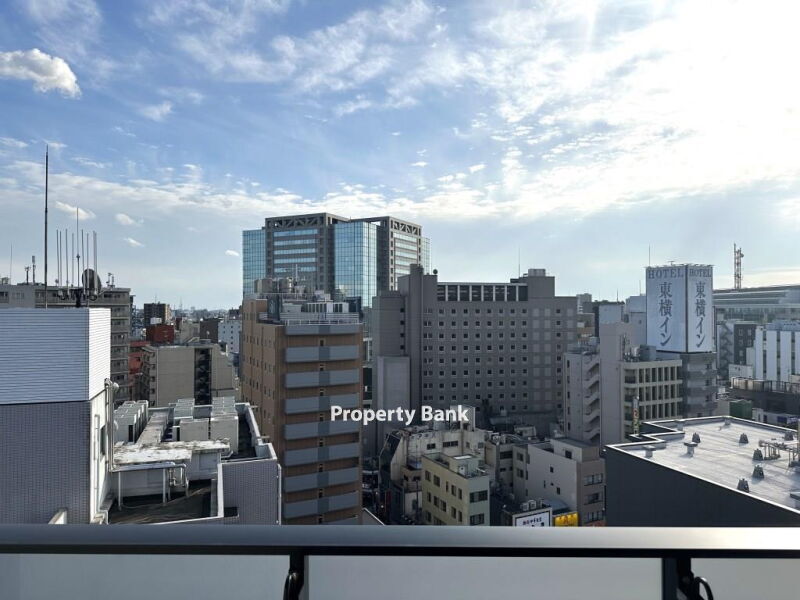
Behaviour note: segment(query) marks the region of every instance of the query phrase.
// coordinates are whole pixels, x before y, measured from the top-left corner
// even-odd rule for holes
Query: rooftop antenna
[[[743,253],[741,247],[738,247],[734,242],[734,289],[739,290],[742,288],[742,263]]]
[[[13,276],[12,272],[13,268],[13,241],[10,245],[9,269],[9,283],[13,283]]]
[[[35,255],[34,255],[31,262],[32,264],[32,273],[33,283],[35,286],[36,282],[36,268]]]
[[[44,224],[44,307],[47,308],[48,298],[48,195],[49,173],[49,145],[46,145],[45,184],[45,201]]]
[[[26,274],[26,286],[29,282],[29,276],[30,266],[26,266],[24,267]]]
[[[651,266],[651,247],[652,246],[648,245],[648,266]]]
[[[76,285],[80,276],[81,266],[80,260],[81,258],[81,239],[77,239],[80,234],[82,236],[79,226],[79,209],[76,205],[76,228],[74,240],[75,242],[73,249],[76,253],[75,257],[76,259],[76,269],[73,273],[73,285]]]
[[[521,250],[518,246],[518,278],[522,277],[521,276]]]

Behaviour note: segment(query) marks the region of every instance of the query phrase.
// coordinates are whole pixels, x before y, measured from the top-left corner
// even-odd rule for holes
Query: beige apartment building
[[[141,400],[147,400],[151,407],[165,407],[179,399],[194,398],[199,405],[210,404],[212,398],[223,396],[237,396],[236,384],[234,372],[227,355],[223,353],[217,344],[191,344],[187,345],[150,346],[143,347],[141,386],[138,392]]]
[[[487,472],[479,468],[481,458],[471,455],[449,456],[439,453],[422,456],[423,475],[422,480],[422,503],[423,523],[429,525],[460,525],[477,526],[490,524],[489,492],[490,478]]]
[[[351,421],[331,421],[330,406],[335,405],[348,409],[361,408],[363,398],[362,351],[362,326],[356,313],[350,313],[346,303],[325,301],[310,302],[299,299],[293,304],[286,298],[247,299],[242,307],[241,384],[242,398],[254,405],[260,430],[268,436],[283,467],[283,522],[287,524],[358,523],[362,512],[360,423]]]

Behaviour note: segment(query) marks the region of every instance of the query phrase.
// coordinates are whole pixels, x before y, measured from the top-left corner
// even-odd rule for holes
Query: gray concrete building
[[[718,377],[726,381],[733,375],[730,371],[730,365],[747,365],[747,349],[753,347],[758,324],[754,322],[728,319],[718,323],[716,329],[716,345],[717,373]]]
[[[798,466],[797,431],[736,418],[722,416],[650,422],[643,424],[642,434],[637,442],[606,446],[606,490],[607,522],[608,526],[729,527],[800,526],[800,470]]]
[[[122,288],[111,285],[102,288],[96,298],[86,298],[83,305],[95,308],[109,308],[111,317],[110,342],[111,346],[110,357],[110,379],[120,387],[115,396],[120,402],[131,398],[131,385],[129,373],[129,363],[132,295],[129,288]],[[43,308],[45,304],[45,292],[43,284],[16,284],[0,283],[0,308]],[[68,288],[48,286],[47,307],[52,308],[74,308],[75,300],[65,293]]]
[[[731,319],[750,321],[765,325],[775,320],[788,319],[800,319],[800,284],[770,286],[719,289],[714,290],[713,295],[715,314],[716,323]]]
[[[378,369],[387,358],[408,357],[407,372],[399,375],[402,363],[394,361],[391,367],[401,389],[408,382],[409,406],[432,405],[442,409],[458,403],[477,406],[480,426],[493,430],[518,423],[534,424],[542,436],[559,419],[563,406],[563,378],[562,359],[568,345],[576,340],[576,304],[574,296],[555,296],[555,278],[541,269],[531,269],[523,276],[506,283],[440,282],[437,274],[426,275],[421,267],[412,265],[410,274],[399,279],[398,290],[379,293],[372,307],[374,360]],[[378,397],[375,403],[379,408],[389,408],[401,399]],[[379,384],[375,391],[380,397],[383,389]]]

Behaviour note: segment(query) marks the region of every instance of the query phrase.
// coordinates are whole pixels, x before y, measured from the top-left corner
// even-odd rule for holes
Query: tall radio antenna
[[[734,289],[739,290],[742,288],[742,263],[743,253],[741,247],[738,247],[734,242]]]
[[[44,224],[44,307],[47,308],[48,304],[48,194],[49,172],[49,146],[46,144],[45,185],[45,201]]]

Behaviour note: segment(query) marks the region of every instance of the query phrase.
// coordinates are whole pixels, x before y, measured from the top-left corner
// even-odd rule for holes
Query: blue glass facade
[[[366,222],[349,222],[334,225],[335,289],[346,297],[360,297],[363,307],[370,307],[373,296],[377,295],[378,287],[378,224]]]
[[[266,277],[266,233],[264,229],[258,229],[254,230],[244,230],[242,240],[242,265],[243,287],[243,296],[253,293],[254,289],[253,282],[257,279],[261,279]]]

